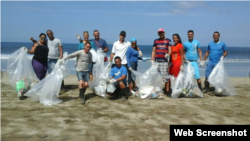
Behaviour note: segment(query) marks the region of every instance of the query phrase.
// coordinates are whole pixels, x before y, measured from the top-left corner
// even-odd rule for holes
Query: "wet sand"
[[[213,91],[204,95],[204,98],[184,98],[174,99],[167,97],[164,99],[157,99],[151,100],[130,96],[127,101],[123,102],[113,99],[107,99],[97,96],[89,89],[86,91],[87,101],[84,105],[80,104],[80,100],[77,98],[79,91],[77,87],[77,79],[75,75],[68,76],[65,80],[66,90],[60,92],[59,99],[64,100],[61,104],[53,106],[45,106],[28,98],[20,100],[13,89],[9,84],[8,78],[5,74],[1,82],[1,141],[28,141],[39,140],[58,141],[71,140],[78,141],[82,140],[91,141],[121,141],[129,140],[141,141],[150,140],[169,141],[169,125],[174,124],[250,124],[250,79],[246,77],[232,77],[231,80],[236,90],[238,95],[230,97],[219,97],[215,96]]]

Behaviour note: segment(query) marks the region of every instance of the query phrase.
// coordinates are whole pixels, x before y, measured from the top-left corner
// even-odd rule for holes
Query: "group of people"
[[[209,61],[207,65],[205,76],[204,86],[203,92],[205,93],[209,91],[209,83],[207,80],[213,69],[219,61],[221,57],[225,57],[227,54],[227,48],[224,42],[220,41],[220,33],[216,31],[213,34],[214,41],[210,42],[206,53],[203,59],[201,48],[199,41],[194,40],[194,31],[190,29],[187,33],[188,39],[183,45],[179,35],[174,33],[172,37],[173,41],[173,45],[170,39],[165,37],[165,32],[163,28],[157,30],[159,38],[154,40],[151,58],[152,65],[158,64],[158,70],[162,77],[162,79],[165,83],[164,93],[169,96],[171,93],[169,75],[174,75],[174,78],[178,76],[179,72],[184,70],[184,63],[190,62],[195,71],[195,75],[194,76],[201,91],[202,89],[199,71],[199,66],[204,67],[206,59],[209,57]],[[100,38],[100,34],[98,30],[94,30],[93,35],[94,39],[89,40],[89,33],[86,31],[83,32],[83,40],[77,33],[77,38],[80,42],[77,51],[63,58],[63,50],[61,41],[53,36],[53,32],[51,30],[47,30],[48,41],[46,38],[46,34],[42,33],[39,36],[39,42],[30,37],[34,44],[29,51],[26,47],[27,52],[34,55],[32,62],[32,65],[38,78],[41,80],[46,76],[46,72],[50,73],[52,69],[52,64],[57,62],[62,63],[66,60],[77,56],[76,65],[76,73],[79,83],[79,98],[81,98],[81,103],[85,103],[85,99],[84,94],[88,86],[88,82],[93,80],[93,67],[95,64],[92,60],[92,55],[90,51],[91,48],[95,50],[99,49],[105,54],[109,49],[105,40]],[[119,89],[121,96],[121,101],[125,101],[127,99],[125,89],[127,86],[127,78],[128,80],[128,86],[131,93],[135,94],[136,86],[131,74],[132,70],[137,71],[138,61],[143,55],[137,44],[137,39],[133,37],[130,41],[125,41],[126,35],[126,31],[121,31],[119,35],[119,40],[113,43],[113,45],[109,61],[106,56],[103,62],[108,62],[107,67],[111,67],[110,79],[107,83],[113,83],[117,89]],[[200,59],[200,63],[197,62],[198,56]],[[62,83],[62,88],[64,87],[64,83]]]

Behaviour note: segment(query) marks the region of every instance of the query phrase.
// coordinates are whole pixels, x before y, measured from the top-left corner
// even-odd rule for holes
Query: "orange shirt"
[[[172,54],[171,55],[171,59],[173,63],[176,62],[181,62],[181,59],[180,48],[183,48],[183,45],[180,43],[179,42],[176,46],[172,45],[171,48]]]

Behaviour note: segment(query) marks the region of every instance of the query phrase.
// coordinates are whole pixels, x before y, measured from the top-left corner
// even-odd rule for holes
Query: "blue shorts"
[[[83,82],[88,82],[90,79],[89,72],[87,71],[88,72],[78,71],[76,73],[78,80],[78,81],[83,80],[85,81]]]
[[[194,77],[196,78],[194,79],[200,79],[199,68],[198,63],[195,61],[191,62],[190,62],[195,71]]]
[[[207,65],[205,74],[205,78],[208,78],[211,73],[213,69],[216,65],[218,63],[216,63],[209,61]]]

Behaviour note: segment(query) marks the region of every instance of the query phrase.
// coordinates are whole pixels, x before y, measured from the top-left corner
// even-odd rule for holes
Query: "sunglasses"
[[[130,43],[133,44],[137,44],[135,43]]]
[[[39,37],[42,39],[46,39],[46,37]]]

